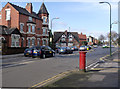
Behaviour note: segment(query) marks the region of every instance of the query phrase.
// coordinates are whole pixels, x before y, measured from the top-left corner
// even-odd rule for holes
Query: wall
[[[2,48],[2,55],[17,54],[18,53],[24,53],[24,49],[25,51],[26,47],[18,48],[20,47],[8,47],[6,48]]]

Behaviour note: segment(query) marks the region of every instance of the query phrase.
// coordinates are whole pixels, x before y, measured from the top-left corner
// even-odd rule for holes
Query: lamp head
[[[101,4],[106,2],[99,2]]]
[[[59,19],[59,17],[56,17],[56,19]]]

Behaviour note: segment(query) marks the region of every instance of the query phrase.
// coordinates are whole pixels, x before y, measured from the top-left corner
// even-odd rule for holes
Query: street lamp
[[[49,30],[49,46],[51,46],[50,43],[52,43],[53,39],[52,30],[52,21],[55,19],[59,19],[59,17],[55,17],[57,18],[52,18],[51,21],[51,30]],[[52,38],[51,36],[52,34]]]
[[[118,24],[117,20],[116,22],[115,20],[111,25],[111,29],[112,27],[113,24]]]
[[[51,32],[52,30],[52,21],[55,19],[59,19],[59,17],[55,17],[57,18],[52,18],[51,21]]]
[[[111,4],[108,2],[99,2],[100,4],[107,3],[109,5],[110,9],[110,57],[111,55],[111,25],[112,27],[111,20]]]

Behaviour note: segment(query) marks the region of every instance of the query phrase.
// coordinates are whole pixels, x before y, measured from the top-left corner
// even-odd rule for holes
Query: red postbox
[[[79,51],[79,68],[80,70],[85,72],[86,71],[86,67],[85,69],[86,65],[86,53],[88,52],[84,51]]]

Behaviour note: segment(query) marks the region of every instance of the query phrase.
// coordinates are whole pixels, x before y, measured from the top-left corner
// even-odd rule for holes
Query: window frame
[[[24,32],[23,30],[24,26],[24,23],[20,23],[20,31],[23,32]],[[22,29],[21,31],[21,27],[22,25]]]
[[[28,31],[30,34],[31,30],[31,25],[28,25]]]
[[[2,15],[0,13],[0,19],[2,19]]]
[[[44,27],[43,29],[43,35],[47,34],[46,33],[46,29]]]
[[[32,33],[35,33],[35,25],[32,25]],[[33,29],[33,27],[34,27],[34,28]]]
[[[11,19],[11,9],[5,9],[5,14],[6,16],[5,17],[6,21]],[[9,11],[9,15],[8,13]]]
[[[29,16],[29,21],[33,21],[31,16]]]

